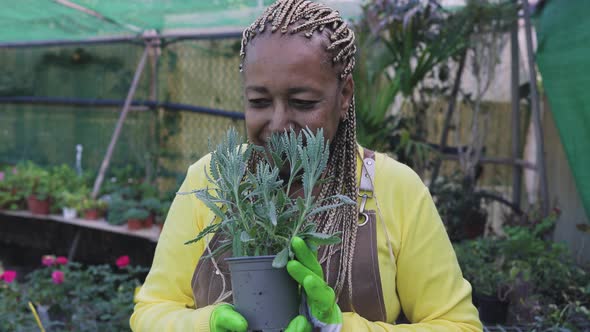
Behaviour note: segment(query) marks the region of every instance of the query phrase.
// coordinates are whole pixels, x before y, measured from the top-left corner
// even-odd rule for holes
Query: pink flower
[[[129,265],[130,261],[129,256],[125,255],[120,257],[116,260],[116,264],[119,268],[123,268]]]
[[[0,172],[0,181],[3,181],[5,177],[5,173],[4,172]]]
[[[48,267],[53,265],[55,262],[55,256],[53,255],[45,255],[43,256],[42,257],[42,263],[43,265]]]
[[[56,270],[52,272],[52,279],[54,284],[59,284],[63,283],[64,279],[64,274],[62,271]]]
[[[16,175],[18,172],[17,168],[15,167],[13,167],[12,172],[13,175]]]
[[[66,257],[62,256],[58,256],[55,261],[56,263],[56,264],[60,265],[64,265],[68,264],[68,259]]]
[[[17,272],[12,270],[7,270],[0,274],[0,280],[4,280],[7,283],[12,283],[16,277],[17,276]]]

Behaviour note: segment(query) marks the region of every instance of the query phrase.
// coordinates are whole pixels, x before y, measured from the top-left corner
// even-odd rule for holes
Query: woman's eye
[[[292,99],[291,101],[291,105],[296,108],[301,109],[310,109],[316,106],[318,102],[314,100],[308,100],[296,99]]]
[[[254,99],[249,99],[248,102],[251,107],[256,108],[262,108],[267,107],[271,104],[270,100],[262,98],[256,98]]]

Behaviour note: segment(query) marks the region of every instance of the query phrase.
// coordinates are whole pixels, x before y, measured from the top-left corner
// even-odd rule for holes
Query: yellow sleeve
[[[471,286],[463,277],[455,253],[428,189],[416,175],[419,184],[417,194],[410,196],[415,200],[406,202],[404,210],[406,215],[402,230],[402,240],[397,259],[397,288],[401,304],[406,317],[411,321],[418,324],[403,326],[408,331],[419,331],[426,328],[432,331],[481,331],[482,327],[477,310],[472,303],[471,292]]]
[[[198,201],[194,195],[176,195],[167,216],[166,221],[156,248],[153,263],[145,282],[136,298],[137,303],[129,322],[133,331],[209,331],[209,319],[214,306],[210,306],[194,309],[195,305],[191,285],[191,278],[199,258],[204,250],[204,244],[198,243],[184,246],[184,242],[193,238],[203,226],[204,206]],[[179,191],[186,192],[197,189],[204,186],[204,182],[198,180],[203,178],[204,166],[206,162],[202,159],[190,167],[186,177]]]
[[[472,304],[470,284],[464,279],[448,236],[427,187],[412,170],[402,171],[407,176],[399,181],[397,188],[401,190],[397,196],[393,218],[386,217],[388,228],[399,227],[397,232],[392,229],[391,234],[399,234],[399,247],[396,253],[396,281],[382,280],[382,283],[394,282],[404,314],[412,324],[402,324],[396,325],[379,322],[371,322],[354,313],[344,313],[343,318],[343,331],[416,331],[483,331],[477,310]],[[390,263],[380,257],[380,265]],[[394,288],[384,286],[383,290]]]

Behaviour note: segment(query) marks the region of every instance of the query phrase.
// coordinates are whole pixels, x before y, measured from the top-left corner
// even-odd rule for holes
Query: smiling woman
[[[264,146],[271,134],[291,129],[298,132],[305,128],[323,131],[330,144],[329,162],[323,178],[332,179],[317,186],[318,201],[326,205],[334,204],[328,197],[343,195],[355,200],[357,205],[344,205],[313,217],[319,232],[328,234],[341,233],[342,242],[313,252],[306,243],[295,237],[291,244],[295,257],[287,266],[288,272],[301,286],[304,297],[301,314],[292,321],[286,331],[311,331],[312,327],[327,331],[478,331],[482,329],[477,312],[471,301],[471,286],[463,278],[451,245],[428,190],[413,171],[385,155],[364,149],[356,143],[356,124],[352,73],[355,53],[354,34],[337,12],[321,4],[304,0],[279,0],[270,6],[243,34],[241,54],[246,127],[250,143]],[[215,243],[200,243],[184,247],[184,242],[208,226],[214,214],[193,196],[177,196],[170,209],[149,276],[137,297],[138,303],[130,322],[133,330],[224,331],[247,331],[248,322],[226,301],[232,302],[227,291],[228,277],[221,261],[204,253],[215,251]],[[206,156],[190,167],[180,192],[186,192],[215,186],[207,178],[210,156]],[[263,156],[253,152],[248,165],[251,172]],[[396,324],[404,315],[410,324]]]

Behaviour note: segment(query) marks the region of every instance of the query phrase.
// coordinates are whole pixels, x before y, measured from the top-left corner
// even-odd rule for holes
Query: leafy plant
[[[149,213],[147,210],[140,208],[135,207],[130,209],[125,212],[124,216],[126,220],[144,220],[149,217]]]
[[[125,214],[128,209],[135,207],[137,203],[134,201],[124,199],[120,194],[114,194],[110,196],[108,203],[107,218],[107,223],[114,225],[121,225],[126,223],[127,219]]]
[[[17,191],[17,187],[16,179],[17,169],[11,166],[3,169],[0,173],[0,209],[7,209],[16,210],[20,208],[24,205],[24,201],[22,196]]]
[[[72,208],[79,212],[85,211],[84,207],[85,207],[84,203],[90,193],[81,190],[76,192],[64,191],[58,193],[57,198],[57,203],[58,207],[68,208]]]
[[[207,176],[213,187],[180,194],[193,194],[199,199],[214,213],[216,220],[205,228],[192,240],[185,243],[194,243],[213,233],[220,232],[226,240],[216,253],[231,249],[234,257],[246,256],[277,255],[273,262],[273,267],[284,267],[291,255],[290,243],[293,236],[299,236],[312,245],[332,244],[341,241],[336,234],[326,234],[318,233],[313,218],[331,209],[347,204],[355,204],[351,198],[341,195],[326,198],[324,201],[317,201],[314,195],[316,185],[330,179],[322,179],[323,173],[327,166],[329,155],[329,146],[324,138],[322,128],[315,134],[307,128],[297,135],[294,131],[272,135],[266,148],[249,144],[243,145],[235,130],[231,128],[226,137],[211,154],[209,172]],[[251,171],[247,168],[248,161],[254,151],[260,152],[264,157],[256,165],[255,170]],[[283,179],[280,175],[281,170],[289,173],[288,178]]]
[[[468,178],[459,173],[455,173],[447,177],[439,177],[434,184],[431,185],[431,191],[441,218],[444,223],[450,238],[453,241],[460,241],[478,234],[470,234],[472,229],[483,230],[487,217],[487,213],[482,204],[484,199],[482,195],[475,191],[475,188]]]
[[[133,311],[134,294],[147,272],[146,268],[135,266],[128,266],[121,268],[115,268],[111,265],[99,265],[85,266],[75,262],[70,262],[65,265],[39,268],[27,275],[22,282],[15,281],[9,284],[0,281],[0,331],[31,331],[39,330],[27,303],[31,302],[36,307],[38,312],[44,311],[43,324],[45,329],[49,331],[124,331],[129,329],[129,318]],[[62,281],[56,282],[51,276],[57,271],[62,273]]]
[[[156,214],[155,219],[155,223],[158,224],[164,224],[166,217],[171,205],[171,201],[165,201],[160,204],[160,207]]]
[[[102,200],[98,199],[93,199],[89,197],[85,197],[82,201],[80,207],[82,211],[94,210],[95,209],[101,211],[105,210],[108,206],[106,202]]]
[[[144,199],[140,202],[140,206],[147,210],[151,213],[155,214],[159,212],[162,203],[157,198],[151,197],[150,198],[146,198]]]

